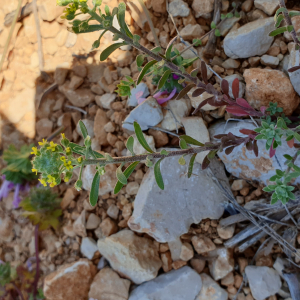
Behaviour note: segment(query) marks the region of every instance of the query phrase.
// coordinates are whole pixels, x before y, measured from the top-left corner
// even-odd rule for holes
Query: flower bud
[[[74,186],[77,191],[80,191],[82,186],[82,180],[77,180],[75,184],[75,186]]]
[[[92,144],[91,139],[89,135],[85,138],[84,143],[84,145],[87,147],[91,147],[91,142]]]
[[[61,145],[63,145],[66,149],[68,147],[70,142],[65,136],[65,134],[62,134]]]

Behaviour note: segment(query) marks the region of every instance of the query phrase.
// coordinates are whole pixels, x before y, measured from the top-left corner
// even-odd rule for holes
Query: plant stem
[[[24,300],[24,298],[21,292],[14,282],[12,282],[13,285],[18,294],[21,299],[22,300]]]
[[[208,146],[198,147],[180,150],[174,151],[170,151],[167,155],[161,154],[158,152],[132,156],[117,157],[113,157],[113,159],[109,161],[108,162],[105,158],[97,159],[90,159],[83,161],[84,165],[92,165],[96,164],[105,165],[119,163],[126,163],[146,160],[147,157],[150,156],[153,158],[157,159],[184,155],[198,153],[206,151],[215,150],[219,149],[219,148],[221,144],[220,143]]]
[[[37,290],[38,283],[40,274],[39,257],[39,248],[38,244],[39,234],[39,225],[36,225],[35,228],[35,246],[36,264],[36,271],[34,283],[34,289],[33,294],[34,300],[36,300]]]

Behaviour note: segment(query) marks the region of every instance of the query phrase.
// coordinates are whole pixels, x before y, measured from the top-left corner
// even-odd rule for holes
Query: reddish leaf
[[[251,141],[250,141],[246,143],[246,149],[250,151],[254,150],[253,149],[253,145]]]
[[[295,147],[294,146],[294,139],[290,139],[292,140],[287,141],[288,146],[291,148]]]
[[[195,87],[195,85],[193,82],[192,84],[188,84],[184,89],[182,89],[176,98],[176,100],[180,100],[181,99],[194,87]]]
[[[294,72],[300,69],[300,66],[294,66],[296,67],[292,67],[288,69],[288,72]]]
[[[238,107],[227,107],[226,110],[227,112],[237,116],[248,116],[249,114],[240,108]]]
[[[233,152],[231,151],[233,151],[235,147],[233,146],[229,147],[225,149],[225,154],[228,155],[231,153]]]
[[[269,153],[271,159],[275,154],[276,150],[276,149],[273,148],[274,138],[272,144],[273,145],[271,145]]]
[[[210,161],[206,155],[202,163],[202,170],[206,169],[209,165],[210,163]]]
[[[207,69],[206,65],[204,61],[201,61],[201,70],[202,78],[206,85],[207,83],[208,85],[207,73]]]
[[[201,95],[201,94],[205,92],[205,89],[203,88],[197,88],[197,89],[193,91],[192,96],[193,97],[197,97]]]
[[[232,92],[235,99],[239,97],[239,79],[237,78],[235,79],[234,80],[232,84]]]
[[[220,139],[225,136],[227,136],[227,134],[218,134],[220,135],[215,135],[214,138],[219,139]]]
[[[260,108],[260,111],[264,114],[265,114],[266,108],[267,107],[263,106]]]
[[[212,94],[214,95],[216,92],[216,91],[212,84],[208,83],[206,86],[206,89],[207,93]]]
[[[220,100],[218,96],[214,96],[210,98],[208,98],[208,104],[212,105],[210,106],[220,107],[226,105],[227,105],[227,103],[223,101],[223,96]]]
[[[256,157],[258,157],[258,151],[257,140],[254,140],[253,145],[253,150]]]
[[[221,88],[224,94],[228,96],[229,98],[229,84],[227,80],[223,79],[221,82]]]
[[[236,101],[238,105],[239,103],[239,105],[244,107],[247,108],[253,109],[245,99],[241,98],[237,98]]]
[[[253,135],[256,135],[257,133],[255,131],[247,129],[243,129],[239,130],[240,132],[240,133],[247,135],[251,135],[249,134]]]
[[[197,108],[196,108],[192,114],[193,115],[197,113],[202,107],[208,103],[208,100],[211,98],[207,99],[201,102]]]

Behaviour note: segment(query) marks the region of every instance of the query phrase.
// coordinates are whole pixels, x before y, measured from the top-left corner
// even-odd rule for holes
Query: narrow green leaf
[[[88,132],[86,127],[82,121],[80,119],[79,124],[79,126],[82,133],[84,139],[88,136]]]
[[[216,25],[214,21],[212,21],[211,24],[211,29],[215,29],[216,27]]]
[[[273,181],[277,181],[275,180],[280,178],[276,175],[274,175],[268,180]]]
[[[220,37],[221,35],[220,31],[218,30],[220,29],[215,29],[215,36]]]
[[[110,13],[109,6],[107,5],[105,5],[105,12],[107,16],[108,16],[112,15]]]
[[[116,171],[116,176],[119,181],[124,185],[127,184],[127,179],[123,172],[122,171],[122,165],[118,167]]]
[[[291,161],[293,159],[290,155],[286,154],[283,155],[286,159]]]
[[[300,14],[300,12],[298,11],[292,11],[288,13],[290,14],[289,15],[291,18],[295,16],[299,16]]]
[[[178,161],[179,164],[181,165],[185,165],[186,163],[185,158],[184,160],[184,156],[181,156]]]
[[[281,23],[284,19],[284,16],[282,15],[280,15],[277,19],[275,26],[275,27],[279,27]]]
[[[199,69],[197,68],[195,69],[193,69],[190,74],[192,77],[196,77],[198,73]]]
[[[292,32],[294,28],[294,26],[292,25],[288,25],[287,28],[288,32]]]
[[[157,63],[157,61],[155,60],[151,60],[153,61],[148,62],[144,67],[140,73],[137,80],[137,84],[139,84],[142,80],[144,76],[147,72],[153,65]]]
[[[152,49],[151,48],[151,52],[156,53],[154,54],[159,54],[157,53],[161,52],[162,48],[158,46],[156,47]]]
[[[190,84],[189,84],[180,91],[176,98],[176,100],[180,100],[181,99],[194,87],[196,86],[194,85],[196,84],[192,83]]]
[[[127,179],[128,179],[130,175],[131,175],[135,168],[139,163],[139,161],[135,161],[137,162],[134,162],[127,167],[123,174],[124,174]],[[121,190],[124,185],[125,184],[123,184],[119,181],[118,181],[115,186],[114,190],[114,194],[116,194]]]
[[[93,32],[97,31],[102,30],[104,29],[103,25],[89,25],[89,26],[85,28],[79,27],[72,27],[70,31],[73,33],[77,34]]]
[[[286,11],[287,13],[287,9],[284,7],[280,7],[276,12],[275,17],[274,15],[275,21],[276,21],[279,14],[282,12]]]
[[[197,153],[194,153],[191,158],[189,163],[188,172],[188,178],[190,178],[192,174],[194,163]]]
[[[180,139],[182,139],[186,141],[186,143],[193,145],[200,146],[204,146],[204,144],[187,135],[182,135],[181,134]]]
[[[126,144],[126,148],[130,151],[133,156],[135,155],[134,151],[133,150],[134,142],[134,138],[131,136],[130,136],[127,141]]]
[[[278,200],[278,198],[275,192],[274,194],[273,192],[271,200],[271,204],[275,204]]]
[[[276,173],[279,177],[280,179],[284,174],[284,172],[278,169],[276,169]]]
[[[119,43],[116,43],[111,45],[105,49],[104,49],[100,55],[100,61],[102,61],[106,60],[109,56],[111,54],[120,47],[126,44],[123,42]]]
[[[125,17],[126,5],[124,2],[121,2],[118,6],[118,11],[117,18],[120,26],[125,32],[128,37],[133,38],[133,35],[127,25],[125,21]]]
[[[181,149],[188,149],[188,147],[186,141],[184,139],[180,139],[179,144]]]
[[[158,89],[161,89],[164,85],[172,72],[171,70],[166,70],[160,80],[158,84]]]
[[[227,13],[226,16],[226,18],[232,18],[233,17],[233,13]]]
[[[164,149],[162,149],[160,153],[162,155],[167,155],[170,153]]]
[[[136,57],[136,62],[138,67],[141,67],[144,61],[144,55],[140,54]]]
[[[300,142],[300,135],[296,132],[294,132],[294,138],[298,141]]]
[[[281,28],[277,28],[276,30],[270,32],[269,35],[270,36],[275,36],[285,32],[286,30],[287,32],[287,28],[285,27],[279,27]]]
[[[151,153],[153,153],[153,151],[148,144],[144,136],[140,126],[137,122],[134,122],[134,127],[135,133],[139,142],[145,150],[146,150]]]
[[[116,7],[114,7],[112,11],[112,16],[117,15],[118,11],[118,8]]]
[[[160,169],[160,164],[163,159],[159,159],[161,160],[158,160],[154,167],[154,173],[157,184],[161,190],[164,190],[164,184]]]
[[[93,206],[93,207],[97,204],[98,198],[99,189],[100,181],[100,175],[98,170],[94,176],[92,183],[91,188],[89,199],[91,206]]]
[[[174,40],[178,37],[176,35],[175,38],[172,39],[168,45],[165,53],[165,56],[167,60],[171,60],[171,56],[173,45]]]
[[[299,167],[295,165],[293,165],[293,169],[298,172],[300,172],[300,167]]]

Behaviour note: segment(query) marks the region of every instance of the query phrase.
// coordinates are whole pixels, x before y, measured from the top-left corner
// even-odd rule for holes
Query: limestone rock
[[[195,17],[198,18],[198,17],[209,18],[214,7],[214,0],[193,0],[192,7],[195,13]]]
[[[194,97],[192,95],[196,88],[192,88],[187,94],[191,101],[192,106],[195,108],[196,108],[205,100],[213,96],[213,95],[206,92],[202,93],[200,96]],[[217,109],[217,107],[213,106],[209,105],[211,104],[205,104],[201,109],[205,111],[208,111]]]
[[[134,131],[134,127],[130,124],[126,124],[126,122],[131,123],[135,122],[134,121],[138,122],[141,127],[142,130],[146,130],[148,129],[148,125],[153,126],[157,125],[163,118],[163,115],[162,110],[156,99],[152,97],[149,97],[149,98],[139,105],[134,109],[133,109],[124,121],[124,123],[122,127],[131,131]]]
[[[220,287],[220,285],[209,276],[207,274],[203,273],[199,276],[201,276],[202,282],[202,287],[200,292],[196,298],[195,300],[226,300],[228,299],[228,295],[226,291]]]
[[[169,5],[169,13],[172,14],[173,17],[187,17],[190,13],[190,9],[187,3],[181,0],[173,0]]]
[[[63,13],[63,7],[56,5],[56,3],[50,0],[44,0],[38,5],[38,9],[39,15],[42,20],[50,22],[54,20],[58,17]]]
[[[63,199],[61,203],[61,208],[63,209],[67,208],[70,204],[76,197],[79,193],[75,188],[68,188],[65,193]]]
[[[82,237],[86,237],[87,233],[86,235],[86,214],[84,209],[79,216],[73,224],[73,229],[76,234]]]
[[[233,256],[232,249],[228,249],[224,247],[220,247],[208,253],[208,258],[214,258],[211,260],[209,260],[209,265],[210,273],[214,279],[214,280],[218,280],[223,278],[232,271],[233,271],[234,267],[234,261]]]
[[[255,7],[263,11],[270,16],[273,16],[275,12],[279,7],[279,3],[277,1],[271,0],[255,0],[254,3]]]
[[[216,247],[214,243],[213,243],[211,239],[201,234],[200,234],[196,236],[193,236],[191,240],[194,247],[197,253],[200,254],[206,253],[212,251],[216,249]]]
[[[265,141],[261,140],[258,140],[259,157],[256,157],[252,151],[250,152],[242,145],[235,148],[231,154],[227,155],[224,152],[218,153],[219,158],[223,161],[228,172],[237,177],[249,180],[256,180],[264,183],[265,184],[270,184],[269,179],[276,174],[275,170],[281,168],[286,160],[283,156],[284,154],[288,154],[292,156],[296,153],[296,148],[289,148],[286,143],[283,142],[281,146],[276,149],[276,157],[270,158],[269,153],[265,148]],[[243,121],[241,122],[229,122],[224,132],[225,122],[220,122],[215,124],[209,128],[210,136],[212,137],[218,134],[226,134],[230,132],[236,136],[246,137],[238,131],[245,128],[253,130],[257,127],[252,123]],[[298,157],[295,164],[300,163],[300,159]],[[296,178],[295,184],[300,182],[300,180]],[[278,159],[280,164],[278,164],[277,159]]]
[[[274,38],[269,36],[269,32],[274,29],[274,18],[267,18],[265,19],[259,19],[255,21],[247,23],[247,24],[239,28],[228,33],[224,40],[224,50],[227,56],[234,58],[246,58],[266,53],[272,43]]]
[[[77,107],[84,107],[86,106],[93,101],[95,97],[93,93],[89,89],[83,88],[75,90],[70,89],[69,86],[69,82],[67,82],[63,85],[59,86],[59,91],[63,93],[66,97],[72,104],[73,105]]]
[[[202,284],[200,275],[197,274],[194,270],[187,266],[176,270],[174,270],[169,272],[161,275],[155,279],[145,283],[137,287],[130,295],[129,300],[152,300],[156,299],[163,300],[195,300],[195,298],[201,289]]]
[[[111,264],[112,268],[124,276],[131,279],[134,283],[139,284],[145,281],[149,281],[157,276],[158,271],[162,264],[157,249],[152,241],[149,239],[137,236],[131,230],[124,230],[103,239],[98,240],[98,247],[100,252]]]
[[[180,32],[181,37],[185,40],[191,41],[195,38],[198,38],[202,36],[205,32],[199,24],[191,25],[193,24],[189,24],[183,28]]]
[[[274,67],[278,66],[279,62],[279,58],[277,57],[272,56],[268,55],[263,55],[261,58],[261,64],[267,66]]]
[[[45,138],[49,136],[51,134],[53,126],[53,122],[46,118],[42,118],[44,119],[40,119],[36,124],[36,128],[37,134],[38,134],[40,138]]]
[[[253,68],[245,70],[244,76],[246,83],[246,95],[245,99],[248,101],[251,106],[259,110],[262,105],[268,107],[270,102],[276,103],[277,101],[279,107],[283,107],[283,113],[290,116],[299,104],[300,99],[294,90],[292,85],[289,79],[283,72],[276,70]]]
[[[179,100],[176,100],[170,101],[169,100],[167,108],[170,110],[164,110],[163,113],[164,116],[161,125],[162,128],[171,131],[176,130],[176,128],[180,128],[181,126],[181,119],[189,115],[191,111],[191,104],[189,99],[183,98]],[[177,122],[175,121],[174,117],[176,118]]]
[[[107,134],[104,128],[104,127],[109,121],[109,120],[104,110],[100,109],[98,109],[94,120],[94,132],[95,136],[98,141],[100,145],[104,145],[104,146],[108,145],[107,136]]]
[[[72,263],[63,265],[54,272],[46,276],[44,282],[44,286],[43,291],[46,298],[50,300],[73,300],[75,295],[77,300],[85,300],[87,299],[91,283],[96,273],[96,267],[89,261],[85,259],[80,259],[79,261]]]
[[[89,237],[85,237],[84,239],[83,237],[80,248],[81,254],[85,257],[86,257],[91,260],[96,252],[98,251],[98,248],[96,243],[93,239]]]
[[[288,74],[290,78],[290,80],[296,92],[300,95],[300,69],[294,72],[288,72]],[[291,52],[290,53],[288,64],[288,69],[292,67],[298,66],[300,61],[299,51],[297,51],[293,48]]]
[[[263,266],[248,266],[245,268],[245,272],[248,279],[252,295],[257,300],[264,300],[270,296],[274,295],[280,290],[281,286],[281,282],[279,274],[272,268],[267,267]]]
[[[141,98],[146,98],[150,95],[149,90],[146,84],[142,82],[143,83],[138,84],[136,87],[131,90],[131,96],[127,99],[128,106],[132,106],[134,107],[138,105],[137,93],[143,92],[142,93],[140,97]]]
[[[186,135],[188,135],[200,142],[204,144],[207,142],[210,142],[210,138],[209,133],[203,120],[201,117],[187,117],[182,119],[182,123],[183,123],[185,129]],[[203,161],[205,157],[209,152],[210,151],[203,151],[205,152],[198,153],[196,157],[196,161],[201,164],[202,164]]]
[[[88,218],[86,225],[86,229],[90,230],[92,229],[96,229],[99,225],[101,221],[100,217],[93,213],[91,213]]]
[[[115,93],[111,94],[112,93],[107,93],[105,94],[100,96],[96,96],[95,99],[97,105],[105,109],[111,109],[110,105],[113,103],[116,98],[117,95]]]
[[[153,11],[159,13],[165,13],[166,11],[166,0],[151,0],[151,3]]]
[[[226,69],[236,69],[240,66],[240,62],[237,60],[231,59],[233,58],[230,58],[226,60],[222,63],[222,67]]]
[[[143,154],[148,152],[144,149],[144,148],[139,142],[135,133],[131,136],[134,138],[133,150],[136,155],[138,155]],[[155,144],[153,136],[148,136],[150,135],[143,134],[146,141],[151,149],[155,152],[156,152]],[[130,155],[130,153],[127,154]]]
[[[178,165],[178,157],[171,157],[163,160],[160,165],[165,187],[162,191],[157,185],[154,176],[153,168],[149,168],[144,177],[135,200],[134,211],[132,216],[129,220],[128,224],[131,229],[138,232],[145,232],[160,242],[167,242],[172,241],[188,231],[190,224],[197,223],[206,218],[217,219],[223,214],[223,208],[221,204],[225,199],[221,192],[208,174],[208,170],[202,171],[200,165],[195,162],[193,173],[197,175],[188,179],[185,175],[187,171],[187,166]],[[216,161],[213,161],[211,166],[218,170],[216,175],[220,180],[224,180],[224,186],[228,185],[227,179],[222,165]],[[190,156],[184,157],[188,163]]]
[[[221,227],[220,224],[217,228],[217,231],[220,237],[220,238],[224,239],[228,239],[232,237],[233,237],[235,229],[235,224],[231,224],[233,225],[230,225],[226,227]]]
[[[117,273],[110,268],[106,267],[106,268],[101,269],[101,271],[95,276],[90,288],[89,295],[89,299],[106,300],[127,300],[128,298],[130,284],[131,284],[129,280],[121,278]]]

